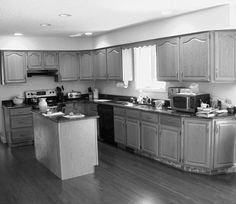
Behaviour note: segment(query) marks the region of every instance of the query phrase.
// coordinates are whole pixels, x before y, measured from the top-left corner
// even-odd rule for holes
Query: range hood
[[[57,76],[58,72],[57,74],[58,70],[56,69],[36,69],[34,70],[30,69],[32,70],[27,70],[27,77],[38,76]]]

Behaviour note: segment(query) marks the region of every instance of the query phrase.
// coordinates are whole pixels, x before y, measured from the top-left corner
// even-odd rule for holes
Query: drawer
[[[126,116],[129,117],[140,119],[140,112],[136,110],[128,110],[127,108],[126,112]]]
[[[18,108],[10,109],[10,114],[11,116],[16,115],[30,114],[31,113],[31,109],[33,108],[29,107],[26,107],[24,108]]]
[[[149,122],[156,123],[158,122],[158,115],[159,114],[155,113],[141,112],[141,119]]]
[[[160,124],[164,125],[177,127],[181,127],[181,119],[182,118],[173,116],[165,115],[160,115]]]
[[[114,115],[120,115],[125,116],[125,109],[124,108],[120,108],[114,107]]]
[[[29,140],[33,140],[34,139],[33,136],[33,129],[31,128],[22,128],[24,129],[19,129],[11,131],[11,138],[12,142],[20,142]]]
[[[19,116],[11,117],[11,128],[15,128],[26,127],[31,127],[33,123],[32,120],[32,115],[27,115],[23,116]]]

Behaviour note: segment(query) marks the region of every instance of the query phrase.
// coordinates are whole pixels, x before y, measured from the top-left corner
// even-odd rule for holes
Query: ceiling
[[[103,32],[107,32],[116,29],[156,19],[160,19],[168,17],[211,7],[226,4],[233,0],[151,0],[19,0],[1,0],[0,13],[0,35],[12,35],[17,32],[22,33],[26,36],[40,36],[63,37],[67,37],[74,34],[88,32],[93,32],[95,35]],[[59,17],[59,14],[66,14],[71,14],[71,17]],[[39,26],[44,23],[51,24],[51,26],[45,27]]]

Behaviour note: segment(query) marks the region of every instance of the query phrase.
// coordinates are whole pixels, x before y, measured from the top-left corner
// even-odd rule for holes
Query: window
[[[137,89],[142,90],[149,91],[147,90],[154,91],[166,91],[166,83],[157,80],[156,65],[156,45],[147,45],[149,46],[135,47],[134,50],[134,63],[135,81],[135,85]]]

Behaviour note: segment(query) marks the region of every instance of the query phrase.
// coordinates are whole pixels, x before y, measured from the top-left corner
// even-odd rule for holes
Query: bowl
[[[19,105],[23,103],[24,102],[24,98],[16,97],[13,98],[13,102],[15,105]]]

